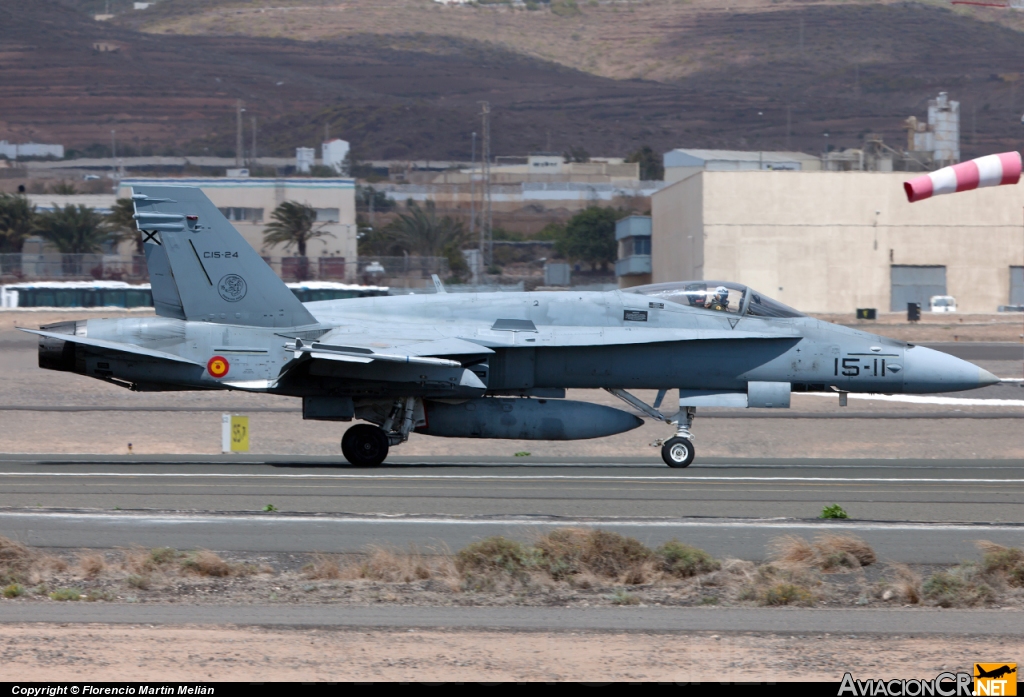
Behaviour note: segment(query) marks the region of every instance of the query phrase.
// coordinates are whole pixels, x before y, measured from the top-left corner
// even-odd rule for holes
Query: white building
[[[122,180],[118,197],[130,196],[129,186],[138,185],[175,185],[199,187],[253,247],[267,257],[285,257],[280,263],[286,265],[296,249],[287,250],[280,246],[267,247],[263,241],[264,231],[275,208],[286,200],[312,206],[317,212],[317,225],[331,234],[309,242],[306,252],[317,278],[341,280],[354,277],[357,258],[357,236],[354,180],[347,178],[210,178],[154,179],[131,178]],[[286,278],[290,278],[289,269],[282,266],[278,271]]]
[[[314,148],[296,148],[296,172],[306,174],[310,173],[311,169],[315,162],[315,152]]]
[[[663,154],[663,162],[665,172],[664,179],[667,184],[682,180],[699,171],[749,171],[756,170],[779,171],[812,171],[821,169],[820,158],[799,152],[744,151],[690,149],[678,148]]]
[[[0,156],[5,156],[11,160],[21,157],[44,157],[51,156],[60,159],[64,157],[64,146],[59,144],[45,144],[29,142],[29,143],[18,144],[10,143],[5,140],[0,140]]]
[[[345,171],[345,161],[348,155],[350,147],[349,142],[337,138],[323,142],[321,147],[323,165],[331,168],[336,172],[340,174],[348,174]]]

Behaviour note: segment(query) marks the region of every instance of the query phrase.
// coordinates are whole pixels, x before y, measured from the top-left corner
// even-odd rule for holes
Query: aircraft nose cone
[[[905,356],[904,392],[925,393],[960,391],[974,389],[998,383],[999,379],[987,370],[949,354],[919,346],[906,349]]]

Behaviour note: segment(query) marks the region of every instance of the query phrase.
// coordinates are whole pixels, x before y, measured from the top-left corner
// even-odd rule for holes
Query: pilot
[[[729,290],[723,286],[718,286],[715,290],[713,294],[708,294],[704,307],[719,311],[727,311],[729,304],[728,298]]]

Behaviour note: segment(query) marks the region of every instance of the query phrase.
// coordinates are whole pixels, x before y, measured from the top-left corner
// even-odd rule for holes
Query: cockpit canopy
[[[739,315],[776,318],[801,317],[803,314],[746,286],[732,282],[710,281],[686,281],[636,286],[623,291],[657,298],[686,306]]]

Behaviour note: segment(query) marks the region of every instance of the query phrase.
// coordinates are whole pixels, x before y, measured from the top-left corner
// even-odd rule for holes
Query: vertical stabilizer
[[[226,324],[272,327],[289,327],[316,324],[315,319],[262,258],[225,218],[200,189],[192,187],[158,186],[133,186],[137,226],[143,235],[156,308],[159,315]]]

